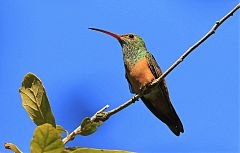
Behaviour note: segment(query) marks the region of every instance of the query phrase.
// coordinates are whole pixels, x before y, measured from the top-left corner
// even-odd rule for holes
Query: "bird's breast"
[[[146,57],[144,57],[144,58],[135,63],[135,64],[129,71],[128,77],[133,89],[135,93],[137,93],[139,92],[141,87],[147,84],[152,82],[155,78],[152,73],[149,67],[148,61]]]

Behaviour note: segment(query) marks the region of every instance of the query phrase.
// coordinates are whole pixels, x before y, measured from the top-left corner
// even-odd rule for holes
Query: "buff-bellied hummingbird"
[[[161,76],[162,72],[155,59],[152,54],[148,51],[142,38],[135,34],[130,33],[121,35],[113,33],[103,30],[95,28],[90,28],[88,29],[99,31],[103,33],[107,34],[117,39],[122,47],[122,51],[123,55],[125,70],[125,76],[129,84],[130,91],[133,93],[139,93],[142,88],[149,84],[155,79]],[[160,83],[149,92],[143,95],[141,98],[144,103],[153,114],[159,119],[167,125],[174,134],[178,136],[184,132],[183,126],[170,100],[169,94],[165,79],[164,79]]]

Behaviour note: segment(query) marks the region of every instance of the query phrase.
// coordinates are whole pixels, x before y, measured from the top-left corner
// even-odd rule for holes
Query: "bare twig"
[[[185,52],[177,61],[162,74],[159,78],[154,80],[152,83],[152,85],[154,85],[161,81],[164,78],[179,64],[196,48],[206,40],[213,34],[215,33],[215,32],[221,24],[231,16],[233,16],[234,12],[236,12],[240,7],[240,3],[226,15],[221,19],[218,21],[216,21],[215,25],[211,28],[209,32],[197,42],[186,51]]]
[[[130,105],[140,98],[146,90],[150,90],[147,88],[151,88],[156,85],[160,82],[178,65],[196,48],[201,44],[208,38],[213,34],[214,34],[218,27],[227,19],[231,16],[233,15],[233,13],[237,11],[240,7],[240,2],[237,6],[221,19],[215,23],[215,24],[208,33],[192,46],[186,51],[184,53],[180,58],[165,71],[160,77],[156,79],[144,90],[134,96],[129,100],[123,104],[116,108],[107,112],[106,113],[104,121],[114,114],[129,106]]]
[[[123,104],[118,107],[107,112],[104,112],[105,109],[109,107],[109,105],[106,106],[96,113],[91,119],[92,122],[97,122],[97,123],[106,121],[108,119],[113,115],[132,104],[140,98],[142,97],[143,93],[150,90],[164,79],[170,72],[186,58],[191,52],[206,40],[212,35],[213,35],[220,25],[237,11],[240,7],[240,3],[226,15],[221,19],[214,24],[214,25],[206,35],[204,36],[197,42],[186,51],[184,53],[177,61],[173,64],[158,78],[153,81],[147,88],[143,88],[143,90],[139,93],[135,95],[129,100]],[[79,130],[81,126],[80,126],[69,135],[65,138],[63,140],[64,144],[68,142],[70,140],[74,138],[76,134],[79,134]]]
[[[78,130],[79,132],[81,127],[80,126],[78,127],[72,132],[63,139],[62,140],[65,145],[68,141],[73,140],[78,133]]]
[[[101,115],[106,109],[110,107],[111,106],[107,105],[105,106],[101,109],[98,111],[97,110],[97,114],[96,112],[91,118],[91,121],[95,121],[98,117],[100,113]]]

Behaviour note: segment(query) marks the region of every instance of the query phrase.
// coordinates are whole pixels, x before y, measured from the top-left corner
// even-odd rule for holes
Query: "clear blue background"
[[[110,1],[88,1],[38,0],[34,1],[26,0],[0,0],[0,95],[1,99],[0,132],[0,152],[8,152],[3,147],[3,142],[11,142],[16,144],[25,152],[29,152],[29,145],[35,126],[21,105],[21,99],[18,92],[23,76],[28,72],[33,72],[43,81],[57,122],[70,131],[74,130],[85,116],[90,116],[107,104],[114,108],[121,104],[132,96],[129,92],[128,86],[124,76],[124,71],[121,48],[117,41],[110,37],[97,32],[88,30],[87,27],[95,27],[105,29],[119,34],[133,32],[143,37],[149,50],[153,53],[161,68],[165,70],[187,49],[202,37],[213,25],[217,20],[221,18],[237,4],[237,0],[207,1],[172,1],[164,0],[132,1],[128,0]],[[212,37],[199,47],[166,78],[172,101],[184,125],[185,133],[176,138],[166,126],[150,113],[141,101],[134,104],[111,118],[92,135],[87,137],[77,136],[74,141],[68,143],[67,146],[79,146],[112,149],[121,149],[143,153],[158,152],[174,153],[179,152],[221,152],[234,153],[239,151],[239,72],[239,10],[235,15],[225,22]]]

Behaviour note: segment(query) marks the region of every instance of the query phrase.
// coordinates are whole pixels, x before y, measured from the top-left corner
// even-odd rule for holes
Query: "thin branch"
[[[107,120],[108,118],[120,111],[127,107],[139,99],[142,95],[142,93],[138,93],[140,94],[137,94],[130,99],[126,102],[118,107],[107,112],[103,112],[105,113],[104,118],[100,119],[103,121]]]
[[[111,106],[107,105],[105,106],[101,109],[98,111],[97,110],[97,114],[96,112],[91,118],[91,122],[92,120],[93,122],[98,118],[99,114],[102,114],[106,109],[110,107]]]
[[[233,16],[234,12],[236,12],[240,7],[240,3],[237,3],[239,4],[226,15],[221,19],[215,23],[215,25],[211,28],[209,32],[197,42],[186,51],[185,52],[173,65],[162,74],[159,78],[154,80],[152,83],[152,85],[154,85],[161,81],[162,80],[179,64],[196,48],[206,40],[213,34],[214,34],[220,25],[231,16]]]
[[[89,122],[91,123],[87,124],[87,125],[91,124],[89,125],[93,126],[93,128],[97,128],[96,127],[101,125],[104,122],[100,120],[99,121],[100,114],[103,114],[106,109],[109,108],[109,105],[107,105],[105,106],[94,114],[90,119],[88,117],[87,120],[89,119],[88,123]],[[86,126],[85,122],[86,123],[85,121],[84,124],[82,120],[82,123],[72,132],[68,135],[62,140],[65,145],[68,141],[69,141],[74,139],[77,134],[85,135],[84,134],[84,132],[87,132],[82,130],[84,126]],[[98,124],[93,124],[96,123]],[[91,126],[90,128],[92,128]]]
[[[186,51],[184,53],[180,58],[165,71],[160,77],[156,79],[146,88],[139,93],[134,96],[129,100],[123,104],[116,108],[107,112],[106,113],[105,120],[102,121],[104,121],[108,119],[109,117],[127,107],[133,103],[140,98],[143,94],[144,93],[148,90],[162,81],[170,72],[186,58],[191,52],[206,40],[213,34],[215,33],[215,32],[221,24],[231,16],[233,16],[234,12],[236,12],[240,7],[240,3],[226,15],[221,19],[215,23],[215,25],[211,28],[209,32],[197,42]]]
[[[186,50],[182,56],[163,73],[160,77],[156,79],[149,85],[145,88],[139,93],[135,95],[129,100],[123,104],[118,107],[107,112],[104,112],[105,109],[109,107],[109,105],[106,106],[99,111],[94,115],[91,118],[91,122],[95,122],[97,123],[101,122],[101,124],[108,119],[113,115],[117,113],[123,109],[127,107],[136,101],[140,98],[141,98],[144,93],[149,92],[152,88],[160,83],[174,68],[178,65],[195,49],[201,44],[205,41],[212,35],[213,35],[220,25],[237,11],[240,7],[240,3],[226,15],[221,19],[215,23],[208,33],[192,46],[187,50]],[[65,138],[63,140],[64,144],[71,140],[75,137],[76,134],[79,134],[79,129],[81,129],[81,125],[70,134]]]
[[[81,127],[80,126],[78,127],[72,132],[63,139],[62,140],[65,145],[68,141],[69,141],[74,139]]]

